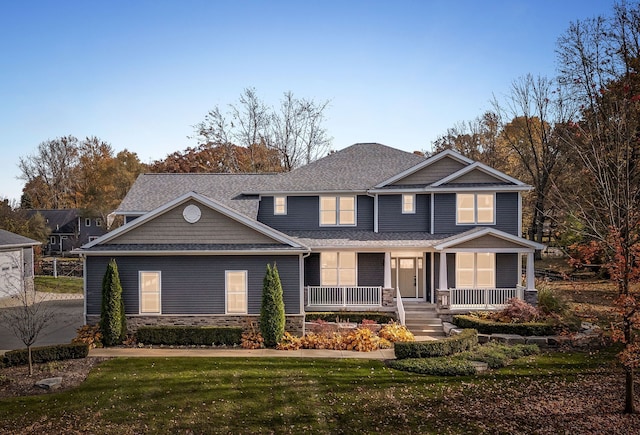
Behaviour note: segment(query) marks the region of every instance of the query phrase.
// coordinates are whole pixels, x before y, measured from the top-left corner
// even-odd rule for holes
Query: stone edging
[[[482,344],[493,341],[511,345],[514,344],[535,344],[543,348],[567,346],[581,348],[588,347],[601,342],[602,338],[602,331],[598,326],[588,322],[583,322],[581,326],[581,331],[571,335],[537,336],[523,336],[515,334],[478,334],[478,342]],[[447,322],[443,322],[443,329],[446,336],[457,335],[463,331],[452,323]]]

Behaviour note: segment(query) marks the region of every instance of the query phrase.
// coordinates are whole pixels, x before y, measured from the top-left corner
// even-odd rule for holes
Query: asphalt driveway
[[[52,294],[48,299],[41,304],[47,304],[47,310],[52,310],[54,313],[54,317],[39,335],[37,340],[34,345],[40,346],[69,343],[76,335],[77,329],[83,325],[83,310],[84,302],[81,295],[56,295]],[[13,331],[4,324],[0,323],[0,355],[6,351],[25,347],[23,343],[14,335]],[[13,308],[4,300],[0,300],[0,310],[8,310]]]

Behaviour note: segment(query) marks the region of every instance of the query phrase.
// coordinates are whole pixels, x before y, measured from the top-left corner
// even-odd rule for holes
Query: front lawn
[[[510,366],[482,376],[447,378],[420,375],[393,370],[380,361],[282,358],[275,359],[151,358],[114,359],[101,363],[79,388],[62,393],[0,400],[0,433],[273,433],[550,433],[640,433],[640,417],[622,417],[623,376],[613,363],[613,352],[600,353],[552,353],[522,358]]]
[[[50,276],[36,276],[34,279],[36,290],[41,292],[58,293],[83,293],[83,278],[67,277],[59,277],[55,278]]]

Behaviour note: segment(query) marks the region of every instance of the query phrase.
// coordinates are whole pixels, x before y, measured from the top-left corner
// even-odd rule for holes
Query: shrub
[[[241,335],[241,344],[242,348],[247,349],[258,349],[264,347],[264,340],[260,332],[256,328],[255,323],[250,323]]]
[[[391,360],[387,362],[388,366],[395,369],[428,375],[441,376],[466,376],[476,374],[476,369],[470,360],[448,357],[436,357],[434,358],[412,358],[397,360]]]
[[[538,308],[544,315],[553,315],[553,314],[562,316],[565,315],[568,309],[568,305],[566,301],[554,291],[546,285],[538,286]]]
[[[378,312],[360,312],[340,311],[338,312],[307,312],[305,316],[305,321],[309,322],[311,321],[322,320],[328,322],[347,321],[355,323],[361,323],[365,319],[375,321],[380,324],[385,324],[396,320],[394,313]]]
[[[34,347],[31,349],[33,362],[38,363],[71,359],[87,358],[89,350],[88,345],[83,343],[72,343],[60,345],[39,347]],[[3,359],[4,366],[11,366],[24,365],[28,364],[28,349],[21,349],[5,352]]]
[[[453,318],[453,323],[460,328],[472,328],[483,334],[494,334],[498,333],[509,334],[513,334],[525,336],[554,335],[556,332],[556,325],[552,323],[534,322],[536,323],[508,323],[498,322],[481,318],[476,316],[466,315],[455,315]]]
[[[72,343],[84,343],[88,345],[90,349],[98,347],[102,347],[102,334],[100,331],[100,325],[85,325],[77,330],[77,335],[72,341]]]
[[[241,343],[242,328],[236,327],[201,327],[179,326],[156,326],[152,327],[140,327],[135,335],[139,343],[158,345],[204,345],[208,346],[215,345],[237,345]]]
[[[385,325],[380,329],[378,334],[380,337],[385,339],[391,342],[405,342],[414,341],[415,339],[414,335],[403,325],[393,322]]]
[[[288,332],[284,332],[282,340],[278,344],[276,349],[281,350],[297,350],[301,348],[301,338],[294,336]]]
[[[277,268],[275,262],[273,267],[269,264],[267,264],[265,276],[263,282],[263,288],[260,321],[260,330],[266,347],[275,347],[282,339],[285,329],[285,312],[283,298],[283,291]]]
[[[106,346],[110,346],[119,344],[124,340],[126,332],[126,319],[124,306],[124,302],[122,298],[122,290],[117,265],[115,260],[111,259],[107,267],[102,283],[102,301],[100,326],[103,337],[103,342]]]
[[[541,317],[540,313],[537,308],[518,298],[512,298],[507,300],[507,306],[502,310],[495,313],[494,319],[508,323],[523,323],[535,321]]]
[[[440,340],[423,342],[398,342],[394,344],[395,355],[397,359],[416,358],[424,358],[440,356],[446,356],[472,349],[478,342],[477,331],[472,329],[466,329],[460,334]]]

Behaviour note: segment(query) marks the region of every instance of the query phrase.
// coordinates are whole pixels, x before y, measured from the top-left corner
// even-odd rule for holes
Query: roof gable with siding
[[[434,162],[428,166],[424,167],[413,173],[393,183],[394,186],[409,185],[429,185],[460,170],[466,166],[463,162],[447,156]]]

